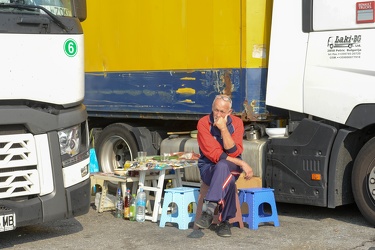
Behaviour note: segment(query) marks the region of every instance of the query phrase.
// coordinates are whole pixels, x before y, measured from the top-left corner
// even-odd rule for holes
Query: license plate
[[[0,232],[8,231],[13,230],[16,228],[16,217],[15,213],[9,213],[7,214],[1,214],[0,217]]]

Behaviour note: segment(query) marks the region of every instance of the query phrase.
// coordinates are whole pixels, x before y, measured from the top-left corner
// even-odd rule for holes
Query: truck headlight
[[[63,130],[58,131],[58,134],[60,146],[60,150],[63,166],[66,167],[76,163],[85,159],[89,157],[89,153],[88,149],[89,147],[88,132],[88,128],[87,121],[83,123]]]

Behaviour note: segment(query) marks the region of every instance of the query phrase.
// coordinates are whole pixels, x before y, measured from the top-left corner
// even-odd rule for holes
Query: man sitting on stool
[[[195,224],[200,228],[209,228],[212,223],[215,209],[218,207],[220,224],[218,228],[217,235],[225,237],[231,236],[231,232],[229,223],[229,219],[234,218],[236,213],[236,192],[235,183],[242,171],[245,173],[245,179],[250,179],[253,175],[252,168],[240,158],[243,150],[243,143],[244,127],[241,119],[231,114],[232,101],[230,97],[226,95],[217,95],[213,101],[211,114],[205,116],[200,119],[197,126],[198,133],[197,138],[201,156],[198,161],[198,165],[202,181],[209,186],[209,190],[204,200],[208,202],[206,211],[203,212],[201,217]]]

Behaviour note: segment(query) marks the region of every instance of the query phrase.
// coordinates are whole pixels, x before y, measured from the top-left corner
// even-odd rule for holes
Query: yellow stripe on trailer
[[[267,68],[268,66],[269,44],[271,28],[271,21],[273,0],[242,0],[242,57],[241,68]]]
[[[225,0],[166,0],[162,1],[146,0],[113,0],[110,4],[106,1],[87,0],[88,16],[83,25],[85,36],[85,72],[118,71],[200,69],[223,68],[239,68],[241,61],[241,1]]]

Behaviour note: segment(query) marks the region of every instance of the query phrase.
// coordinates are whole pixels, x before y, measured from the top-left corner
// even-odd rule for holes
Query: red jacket
[[[243,123],[241,119],[237,117],[232,115],[228,116],[227,123],[227,127],[235,143],[235,144],[231,149],[225,150],[223,146],[223,143],[220,130],[212,124],[214,123],[213,115],[212,113],[203,117],[198,121],[197,127],[198,133],[197,138],[201,156],[198,162],[198,165],[202,173],[203,168],[214,165],[222,159],[226,159],[228,156],[241,158],[241,155],[243,151],[243,144],[244,128]]]

